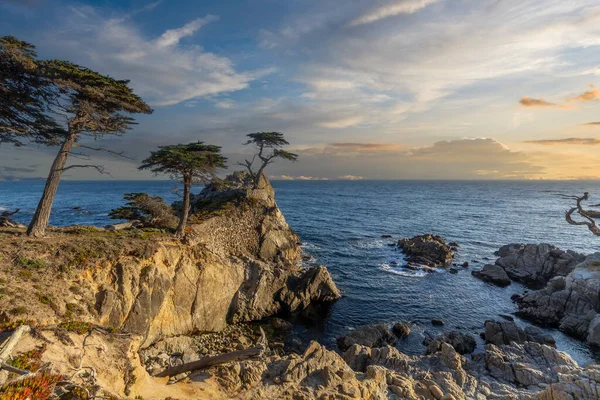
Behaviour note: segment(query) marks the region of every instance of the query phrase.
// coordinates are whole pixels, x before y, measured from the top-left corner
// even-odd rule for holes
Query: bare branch
[[[95,169],[101,174],[112,176],[109,172],[106,171],[104,166],[100,165],[95,165],[91,164],[89,165],[85,164],[83,165],[79,165],[75,164],[77,165],[71,165],[63,168],[58,171],[64,172],[71,169],[76,168],[93,168]]]
[[[583,225],[587,226],[590,231],[596,236],[600,236],[600,228],[596,225],[596,221],[592,217],[592,215],[597,213],[584,210],[581,203],[589,199],[589,193],[585,192],[583,196],[579,197],[575,196],[563,196],[566,198],[576,199],[576,206],[570,209],[565,212],[565,218],[567,222],[572,225]],[[573,214],[576,213],[580,216],[586,220],[584,221],[577,221],[573,219]]]
[[[99,151],[107,153],[117,158],[122,158],[131,160],[135,160],[135,157],[130,157],[125,155],[124,152],[119,152],[104,148],[105,147],[93,147],[77,143],[72,147],[78,147],[83,148],[88,150]]]

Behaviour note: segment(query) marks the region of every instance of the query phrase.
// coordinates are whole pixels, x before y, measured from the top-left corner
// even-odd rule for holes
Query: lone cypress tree
[[[39,237],[44,235],[49,219],[52,205],[62,173],[73,168],[94,168],[103,174],[105,169],[100,165],[86,164],[65,166],[73,147],[77,147],[89,150],[103,151],[116,155],[123,155],[100,147],[93,147],[77,143],[84,135],[97,139],[105,135],[124,135],[135,123],[134,119],[126,114],[141,113],[150,114],[153,110],[128,86],[129,80],[118,80],[72,63],[64,61],[53,60],[37,62],[42,76],[53,83],[53,95],[49,100],[49,105],[53,113],[63,116],[65,120],[65,132],[59,135],[52,136],[53,143],[60,143],[60,149],[51,167],[42,196],[27,230],[28,235]]]
[[[251,161],[246,159],[244,163],[239,163],[239,165],[245,166],[248,170],[253,179],[253,188],[257,189],[259,185],[261,176],[264,170],[269,164],[273,163],[276,158],[279,158],[295,162],[298,158],[298,155],[281,149],[284,145],[289,145],[289,142],[284,138],[282,133],[276,132],[257,132],[248,134],[249,139],[244,145],[252,145],[259,152],[254,155]],[[260,165],[257,171],[254,172],[253,165],[257,157],[260,161]],[[273,149],[269,153],[268,149]]]
[[[55,96],[51,81],[40,74],[40,69],[35,50],[35,46],[11,36],[0,37],[0,143],[10,143],[20,147],[28,141],[46,145],[57,145],[65,131],[54,119],[47,114],[49,101]]]
[[[197,142],[198,143],[183,144],[164,146],[160,146],[158,151],[151,152],[151,156],[144,160],[139,169],[144,170],[149,170],[157,174],[168,174],[173,179],[180,181],[184,185],[182,210],[176,232],[176,236],[180,238],[184,236],[190,207],[190,196],[192,184],[200,182],[207,184],[214,178],[216,170],[220,168],[226,168],[226,158],[220,154],[221,147]]]

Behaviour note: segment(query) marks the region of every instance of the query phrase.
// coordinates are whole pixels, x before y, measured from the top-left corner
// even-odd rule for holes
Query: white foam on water
[[[424,271],[417,271],[398,266],[391,266],[387,263],[383,263],[378,266],[385,271],[397,275],[409,277],[423,277],[428,275],[428,273]]]

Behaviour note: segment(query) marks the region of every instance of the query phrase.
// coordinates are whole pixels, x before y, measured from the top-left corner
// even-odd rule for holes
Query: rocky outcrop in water
[[[446,267],[450,265],[454,256],[454,253],[442,237],[429,234],[416,236],[412,238],[399,239],[398,246],[407,257],[407,261],[414,264],[423,265],[435,268],[442,267]]]
[[[472,353],[475,349],[477,345],[475,338],[472,335],[463,333],[458,331],[448,331],[435,338],[426,337],[422,343],[427,347],[426,354],[431,354],[440,351],[444,343],[451,345],[458,353],[462,355]]]
[[[547,244],[510,244],[501,247],[497,253],[499,257],[496,261],[495,264],[501,267],[512,280],[522,283],[532,289],[538,289],[544,287],[549,280],[556,276],[565,276],[571,272],[577,264],[583,261],[585,256],[572,251],[564,251],[554,246]]]
[[[477,271],[472,271],[471,273],[474,277],[501,287],[509,286],[512,281],[508,276],[506,272],[501,266],[497,265],[487,264],[481,270]]]
[[[491,343],[497,346],[502,345],[507,345],[513,343],[521,344],[527,342],[534,342],[544,344],[551,346],[555,346],[555,341],[551,335],[545,333],[539,328],[529,326],[524,329],[518,326],[513,321],[490,321],[485,321],[484,330],[484,338],[486,342]]]
[[[460,355],[452,346],[446,343],[441,344],[439,351],[425,356],[408,356],[391,347],[376,348],[354,345],[344,353],[344,360],[356,371],[366,371],[374,366],[384,367],[390,398],[413,399],[569,399],[577,398],[594,400],[600,393],[600,370],[598,366],[592,366],[586,369],[580,368],[569,356],[554,349],[537,343],[526,342],[522,344],[500,345],[487,344],[484,354],[475,355],[470,359]]]
[[[545,288],[535,292],[528,293],[517,299],[519,310],[518,315],[542,325],[555,327],[570,335],[583,340],[593,346],[600,346],[600,253],[594,253],[579,264],[567,276],[558,276],[550,280]]]
[[[395,345],[397,338],[390,330],[386,324],[375,324],[373,325],[368,325],[359,327],[347,335],[337,338],[337,342],[338,348],[342,351],[344,351],[352,346],[352,345],[357,344],[369,347],[379,347],[387,345]]]

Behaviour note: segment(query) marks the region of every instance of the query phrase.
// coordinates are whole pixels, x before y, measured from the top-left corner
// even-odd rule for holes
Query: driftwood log
[[[256,357],[260,357],[268,347],[266,336],[261,327],[261,339],[256,346],[246,349],[232,352],[210,357],[205,357],[195,361],[176,366],[170,367],[154,376],[158,377],[168,377],[175,376],[179,374],[198,370],[235,361],[241,361]]]
[[[6,364],[6,362],[9,358],[14,348],[18,343],[24,334],[28,333],[30,331],[30,327],[26,325],[22,325],[17,328],[7,340],[3,344],[0,350],[0,369],[11,372],[16,373],[20,375],[26,375],[30,373],[30,371],[22,370]],[[5,373],[0,373],[0,381],[5,381],[5,376],[4,378]]]

